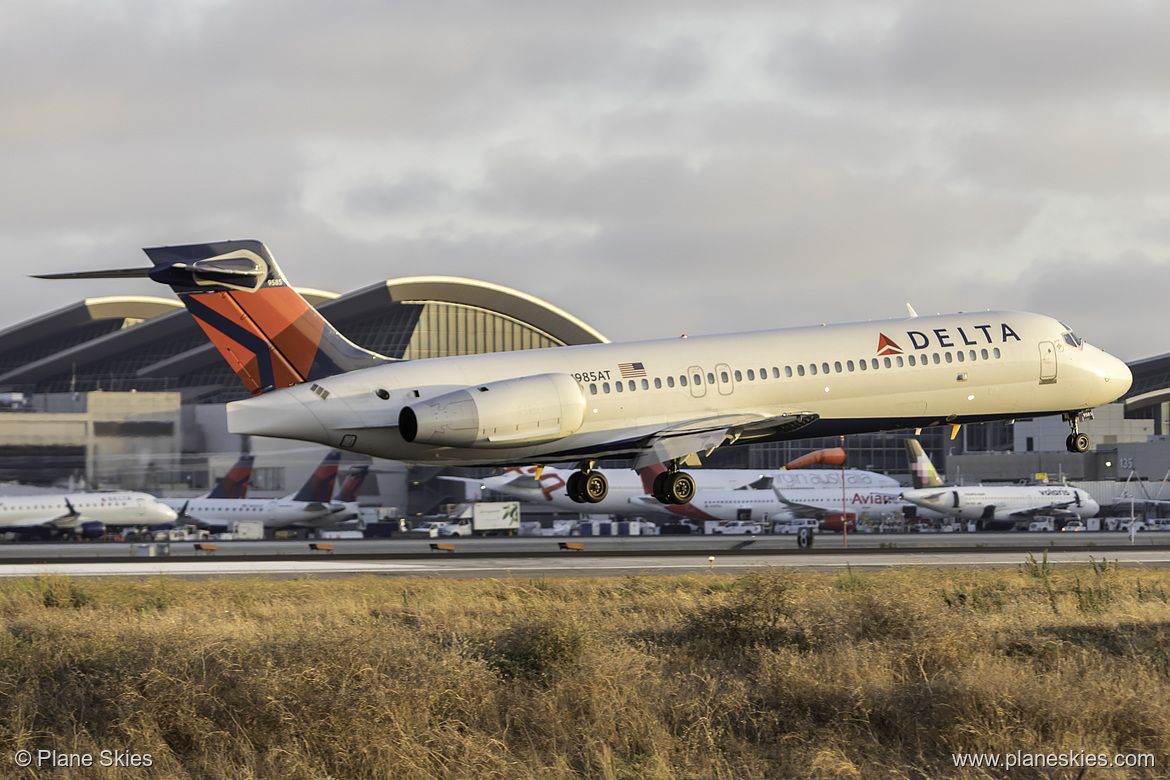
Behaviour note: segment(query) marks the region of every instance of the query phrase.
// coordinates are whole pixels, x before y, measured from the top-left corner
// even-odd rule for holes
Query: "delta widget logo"
[[[878,356],[885,356],[902,354],[902,349],[894,342],[884,334],[879,333],[879,340],[877,350]]]

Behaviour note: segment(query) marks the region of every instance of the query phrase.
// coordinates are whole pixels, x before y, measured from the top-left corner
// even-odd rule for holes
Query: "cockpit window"
[[[1063,338],[1066,343],[1075,348],[1082,348],[1083,342],[1073,331],[1069,330],[1063,334]]]

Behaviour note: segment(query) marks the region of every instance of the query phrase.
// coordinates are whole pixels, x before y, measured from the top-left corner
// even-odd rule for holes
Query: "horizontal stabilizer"
[[[88,271],[45,274],[31,274],[31,278],[58,280],[81,279],[108,279],[131,278],[149,278],[151,270],[150,268],[140,267],[141,268],[111,269]]]

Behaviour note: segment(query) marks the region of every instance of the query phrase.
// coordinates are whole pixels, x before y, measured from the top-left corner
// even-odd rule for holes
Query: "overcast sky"
[[[0,25],[0,261],[4,326],[91,295],[171,293],[147,282],[27,280],[26,273],[146,264],[139,247],[230,238],[263,239],[294,284],[345,292],[387,278],[426,274],[469,276],[523,289],[580,317],[614,340],[904,316],[907,301],[921,313],[1020,308],[1058,316],[1086,339],[1129,360],[1170,351],[1170,3],[1067,0],[992,2],[605,2],[440,2],[232,0],[8,0]]]

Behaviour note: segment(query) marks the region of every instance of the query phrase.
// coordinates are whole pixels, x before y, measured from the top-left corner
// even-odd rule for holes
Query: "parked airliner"
[[[593,467],[597,459],[632,456],[636,467],[668,463],[653,489],[661,503],[685,504],[694,496],[694,479],[679,467],[688,457],[729,443],[759,442],[1059,414],[1070,424],[1069,449],[1086,452],[1090,441],[1077,427],[1080,413],[1115,399],[1128,390],[1133,376],[1121,360],[1085,343],[1057,319],[1024,312],[989,312],[918,317],[912,310],[906,319],[695,337],[399,361],[362,349],[342,336],[288,284],[268,249],[256,240],[146,248],[154,268],[49,275],[55,278],[149,277],[173,288],[254,397],[227,405],[228,428],[233,433],[296,439],[405,462],[462,465],[579,463],[567,487],[580,502],[599,502],[608,492],[607,478]]]
[[[767,513],[777,500],[770,490],[771,485],[803,489],[819,487],[833,489],[840,496],[842,469],[803,469],[799,464],[811,456],[806,456],[788,463],[782,470],[757,470],[702,468],[692,472],[696,485],[696,497],[690,504],[662,506],[655,498],[644,502],[651,489],[634,469],[614,469],[606,472],[610,490],[602,501],[584,507],[590,512],[625,516],[644,515],[649,511],[665,511],[690,517],[682,511],[709,492],[734,493],[737,500],[742,501],[752,498],[752,504],[763,502],[769,506],[758,510]],[[569,496],[566,483],[576,471],[549,467],[541,470],[531,467],[510,467],[501,474],[480,478],[444,476],[440,479],[458,481],[525,501],[571,511],[580,511],[584,508]],[[902,490],[897,480],[875,472],[844,469],[846,485],[851,489],[863,490],[880,487]],[[650,467],[653,478],[664,469]],[[763,492],[746,490],[753,486],[765,488]],[[695,519],[716,519],[709,516]]]
[[[1063,485],[1006,485],[946,486],[916,439],[907,439],[906,445],[910,459],[916,464],[912,470],[916,488],[902,493],[905,499],[923,508],[976,522],[981,530],[1009,529],[1038,515],[1049,515],[1065,519],[1086,519],[1097,514],[1100,508],[1097,502],[1084,490]]]
[[[278,499],[230,498],[160,499],[166,504],[177,511],[180,521],[188,520],[200,525],[226,525],[232,522],[250,520],[261,520],[269,528],[296,526],[315,528],[334,524],[357,516],[356,507],[341,501],[332,501],[332,495],[341,455],[340,451],[330,451],[297,493]],[[361,480],[351,489],[356,492]]]
[[[173,522],[177,516],[175,510],[159,502],[154,496],[144,493],[128,491],[57,494],[22,497],[0,496],[0,532],[10,531],[44,535],[71,534],[86,538],[99,538],[105,534],[107,527],[122,526],[143,526]]]
[[[845,512],[858,517],[861,513],[884,514],[900,513],[928,519],[938,519],[944,515],[919,508],[902,499],[903,487],[894,479],[869,472],[854,472],[874,479],[847,481],[845,489],[841,488],[839,472],[834,485],[781,486],[782,482],[768,476],[745,488],[731,489],[698,489],[692,501],[682,505],[669,505],[663,508],[672,514],[698,521],[717,521],[748,520],[758,522],[783,522],[800,518],[822,520],[828,516]],[[648,492],[653,477],[649,469],[641,473]],[[645,506],[654,499],[647,495],[632,500],[635,504]],[[820,471],[811,473],[828,475],[834,472]]]

